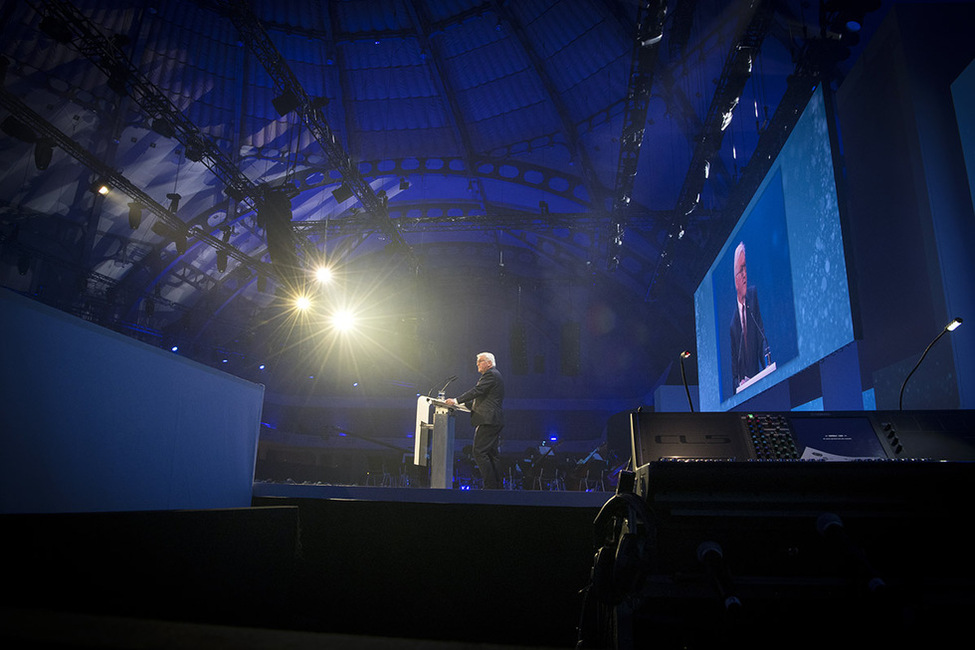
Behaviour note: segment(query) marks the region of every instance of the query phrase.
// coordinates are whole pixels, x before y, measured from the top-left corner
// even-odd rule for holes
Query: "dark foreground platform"
[[[531,647],[572,647],[576,642],[581,596],[589,577],[593,554],[592,521],[609,494],[576,492],[472,491],[273,484],[259,484],[250,509],[3,515],[3,554],[25,570],[13,575],[0,601],[6,615],[2,636],[10,638],[27,618],[10,612],[51,612],[51,626],[32,627],[47,634],[64,625],[97,626],[93,621],[167,622],[172,624],[328,635],[319,639],[323,644],[338,636],[381,640],[404,639],[427,644],[497,644]],[[200,634],[200,628],[189,627],[186,634]]]

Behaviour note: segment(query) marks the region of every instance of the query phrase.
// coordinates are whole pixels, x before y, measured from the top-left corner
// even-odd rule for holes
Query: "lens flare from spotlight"
[[[342,310],[335,313],[332,317],[332,324],[335,329],[344,332],[350,331],[355,326],[355,317],[353,313],[347,310]]]
[[[319,283],[324,284],[331,282],[333,277],[332,272],[330,268],[326,266],[321,266],[316,269],[315,274],[316,279]]]
[[[295,300],[295,306],[298,310],[303,311],[307,311],[311,306],[311,300],[306,296],[298,296]]]

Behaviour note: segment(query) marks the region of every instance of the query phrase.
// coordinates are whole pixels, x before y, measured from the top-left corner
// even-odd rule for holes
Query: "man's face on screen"
[[[744,251],[740,251],[735,260],[734,271],[735,269],[735,283],[738,300],[743,301],[747,291],[747,272],[746,259]]]

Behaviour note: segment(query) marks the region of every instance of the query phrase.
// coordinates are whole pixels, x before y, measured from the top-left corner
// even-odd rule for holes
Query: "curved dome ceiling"
[[[418,301],[441,305],[437,293],[463,287],[480,304],[510,306],[512,320],[536,330],[557,330],[566,320],[598,319],[601,307],[632,323],[630,343],[646,358],[635,371],[654,380],[668,369],[678,350],[693,347],[693,289],[748,195],[749,183],[790,126],[814,84],[834,76],[848,54],[837,20],[846,17],[802,2],[663,2],[627,0],[446,0],[67,2],[31,1],[3,5],[3,129],[0,178],[4,285],[154,344],[177,345],[206,363],[230,353],[256,358],[297,335],[289,302],[319,264],[329,264],[346,285],[329,299],[339,305],[357,290],[386,307],[383,317],[416,338]],[[419,366],[438,333],[435,326],[415,348]],[[90,191],[95,181],[106,181],[112,191],[103,197]]]

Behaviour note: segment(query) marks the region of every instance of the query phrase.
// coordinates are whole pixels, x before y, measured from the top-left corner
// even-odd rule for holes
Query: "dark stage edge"
[[[518,646],[484,643],[364,636],[255,628],[83,614],[32,609],[0,607],[0,638],[6,648],[89,648],[131,650],[137,648],[179,648],[183,650],[212,650],[216,648],[233,648],[237,650],[416,650],[516,650],[523,648],[542,650],[553,646]]]
[[[552,490],[468,490],[425,488],[410,488],[363,486],[349,486],[318,484],[300,484],[259,482],[253,484],[253,498],[322,499],[441,504],[468,504],[518,506],[599,508],[613,496],[613,492],[595,492]]]

